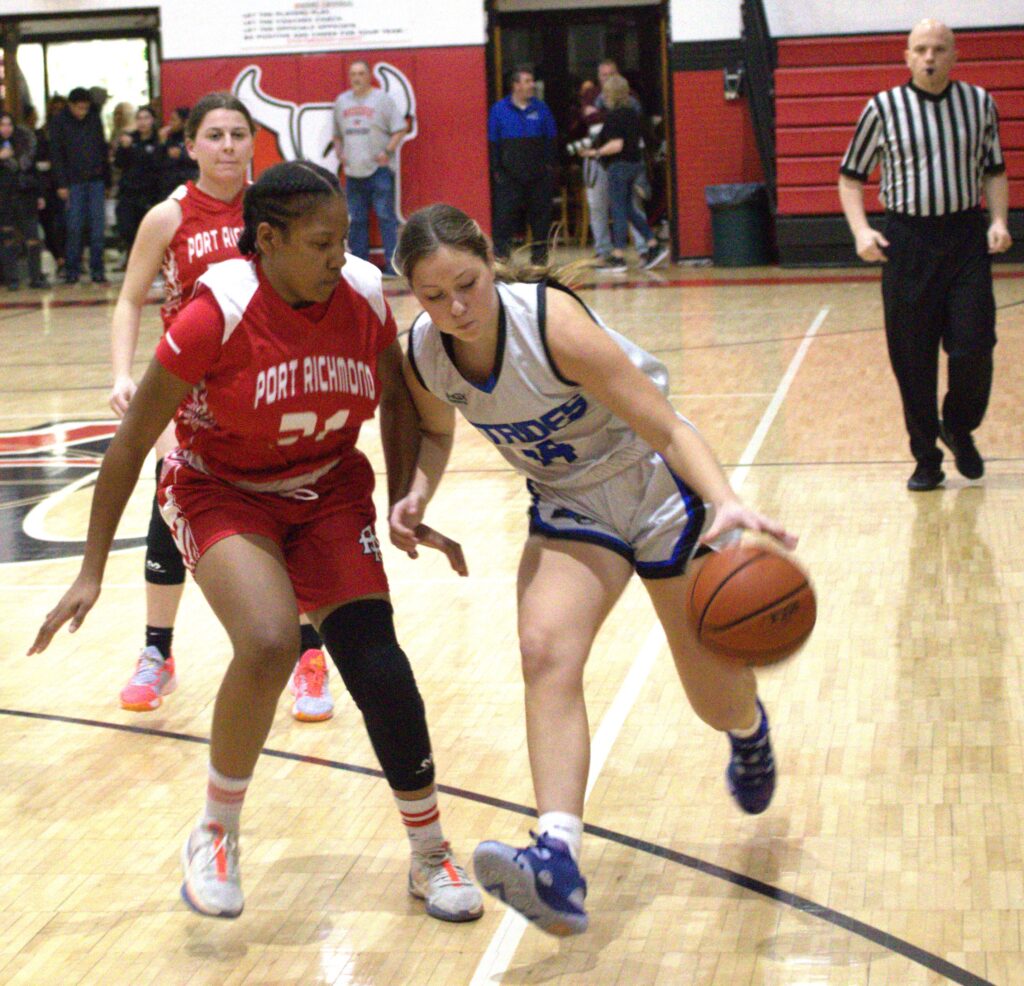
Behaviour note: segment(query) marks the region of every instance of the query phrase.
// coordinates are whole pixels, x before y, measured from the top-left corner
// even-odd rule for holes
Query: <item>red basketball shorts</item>
[[[253,493],[191,468],[174,453],[167,457],[157,495],[161,511],[188,569],[193,572],[202,555],[221,539],[237,535],[260,535],[273,541],[282,551],[301,612],[310,612],[327,605],[389,590],[374,525],[376,514],[372,499],[373,474],[368,462],[336,467],[311,486],[302,498],[274,493]]]

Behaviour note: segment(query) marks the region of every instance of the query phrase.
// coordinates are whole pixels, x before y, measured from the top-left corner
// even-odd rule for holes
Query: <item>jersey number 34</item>
[[[281,446],[291,445],[298,441],[300,437],[307,438],[315,435],[315,441],[322,441],[328,433],[339,430],[345,425],[350,412],[346,409],[341,409],[324,421],[322,429],[318,431],[319,418],[316,412],[302,412],[286,413],[282,415],[277,444]]]

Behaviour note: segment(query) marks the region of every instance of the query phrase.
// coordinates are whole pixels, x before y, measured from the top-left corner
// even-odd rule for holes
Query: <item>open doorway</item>
[[[613,59],[641,104],[647,133],[645,155],[651,191],[643,207],[650,223],[663,240],[669,239],[672,222],[672,205],[668,129],[669,116],[667,3],[659,2],[591,7],[540,0],[491,0],[490,7],[491,27],[489,47],[493,99],[507,94],[510,74],[517,65],[532,66],[537,80],[537,95],[547,103],[555,118],[559,133],[559,161],[566,191],[569,238],[581,246],[588,242],[580,160],[569,147],[571,136],[580,136],[574,128],[579,118],[579,89],[586,80],[597,81],[598,65],[605,59]]]
[[[72,88],[82,87],[93,91],[99,103],[106,94],[101,111],[106,131],[110,134],[115,107],[122,102],[135,107],[159,102],[159,16],[156,10],[115,10],[90,14],[21,16],[0,18],[0,32],[5,40],[1,59],[14,60],[15,66],[3,66],[5,107],[22,117],[29,107],[34,108],[42,122],[49,99],[55,95],[66,96]],[[17,94],[12,93],[8,80],[18,78]]]

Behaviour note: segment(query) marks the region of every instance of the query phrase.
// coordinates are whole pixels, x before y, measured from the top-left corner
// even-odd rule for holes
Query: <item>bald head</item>
[[[956,59],[955,40],[952,30],[944,23],[931,19],[924,19],[914,26],[908,37],[905,59],[912,76],[914,85],[934,95],[939,95],[945,90],[949,82],[949,76]]]

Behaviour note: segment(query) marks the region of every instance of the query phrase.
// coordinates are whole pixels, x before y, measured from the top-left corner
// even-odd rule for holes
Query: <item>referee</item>
[[[995,313],[990,254],[1007,251],[1012,242],[1007,226],[1008,184],[998,134],[998,119],[992,96],[979,87],[948,79],[956,58],[954,35],[946,25],[926,18],[915,26],[909,36],[905,58],[912,80],[875,96],[866,104],[840,168],[839,196],[861,260],[883,262],[882,291],[889,358],[900,389],[906,426],[916,467],[906,486],[913,491],[933,490],[945,481],[938,438],[952,451],[958,471],[968,479],[979,479],[985,467],[971,434],[983,421],[992,385]],[[880,197],[886,209],[884,234],[869,226],[864,205],[864,181],[881,159]],[[939,418],[937,396],[940,343],[948,354],[948,387]],[[983,193],[988,207],[988,222],[980,208]]]

